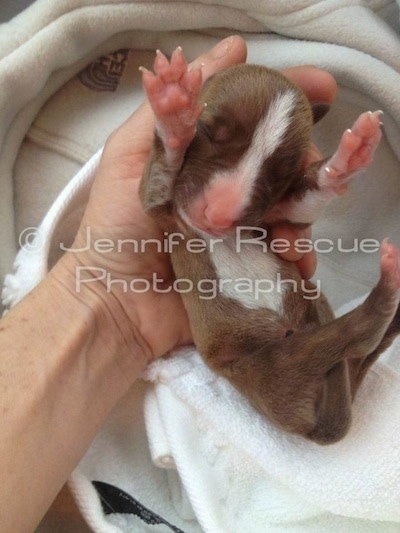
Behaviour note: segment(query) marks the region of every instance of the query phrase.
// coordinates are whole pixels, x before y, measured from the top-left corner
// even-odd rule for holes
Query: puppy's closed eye
[[[232,135],[230,135],[228,126],[225,124],[215,124],[217,123],[209,124],[200,121],[198,127],[199,132],[203,134],[210,142],[217,143],[227,143]]]

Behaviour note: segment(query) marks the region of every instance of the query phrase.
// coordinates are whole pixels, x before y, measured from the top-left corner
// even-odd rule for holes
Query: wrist
[[[108,355],[115,366],[121,373],[129,385],[139,377],[151,359],[151,351],[139,331],[139,319],[135,320],[134,310],[130,310],[130,316],[127,315],[122,305],[102,281],[95,279],[95,274],[90,282],[79,283],[81,264],[73,254],[66,253],[53,268],[49,274],[49,281],[63,300],[67,301],[70,311],[86,330],[88,335],[87,346],[88,353],[98,359],[100,355]],[[91,270],[85,269],[85,276]]]

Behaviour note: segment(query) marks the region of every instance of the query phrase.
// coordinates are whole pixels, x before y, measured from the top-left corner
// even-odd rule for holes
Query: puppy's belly
[[[216,246],[210,254],[210,259],[216,273],[218,280],[220,292],[225,296],[234,299],[247,309],[269,309],[281,314],[283,309],[283,299],[285,288],[280,272],[278,260],[271,251],[264,250],[260,243],[239,243],[235,238],[227,238]]]

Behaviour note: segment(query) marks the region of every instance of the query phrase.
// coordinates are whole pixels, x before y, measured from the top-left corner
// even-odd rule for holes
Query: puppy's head
[[[240,65],[218,73],[207,82],[202,93],[202,99],[207,105],[199,121],[197,133],[187,151],[182,170],[175,184],[175,196],[178,212],[185,222],[197,230],[216,235],[228,234],[236,225],[256,225],[261,223],[264,214],[283,198],[299,173],[302,161],[310,143],[312,120],[311,108],[303,92],[277,71],[254,65]]]

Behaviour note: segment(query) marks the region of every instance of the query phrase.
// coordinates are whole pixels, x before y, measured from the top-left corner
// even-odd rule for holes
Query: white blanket
[[[326,241],[319,241],[321,250],[317,277],[336,308],[367,292],[377,279],[378,254],[343,251],[358,247],[362,238],[382,240],[386,235],[399,246],[400,166],[400,52],[398,5],[389,1],[301,0],[276,2],[272,0],[240,2],[131,2],[80,0],[57,1],[38,0],[30,9],[0,29],[0,215],[1,273],[9,272],[21,232],[45,218],[33,242],[18,254],[15,273],[7,277],[3,294],[4,305],[12,306],[39,282],[58,255],[58,242],[70,243],[86,199],[98,159],[98,154],[71,180],[84,162],[101,147],[109,132],[129,114],[142,97],[137,65],[151,65],[153,54],[145,50],[159,48],[168,52],[180,44],[190,58],[210,47],[221,36],[240,31],[249,42],[249,60],[279,68],[308,62],[328,69],[338,80],[340,87],[337,104],[315,130],[315,138],[325,155],[333,151],[343,130],[365,109],[383,109],[384,137],[372,167],[356,179],[347,195],[333,204],[315,228],[314,237],[334,241],[334,250],[325,254]],[[184,532],[357,532],[400,531],[400,358],[397,343],[373,366],[354,403],[354,423],[348,436],[335,446],[321,447],[278,431],[262,418],[223,379],[215,377],[202,363],[196,351],[186,351],[155,363],[114,410],[70,481],[84,516],[95,532],[170,531],[170,526],[146,524],[143,517],[155,522],[155,513]],[[93,480],[119,487],[146,507],[136,514],[104,513]],[[115,91],[101,87],[103,77],[93,75],[97,67],[73,77],[99,55],[129,48],[130,55],[120,51],[99,64],[119,64],[117,80],[107,71],[107,82],[116,82]],[[69,183],[52,206],[54,200],[65,184]]]

